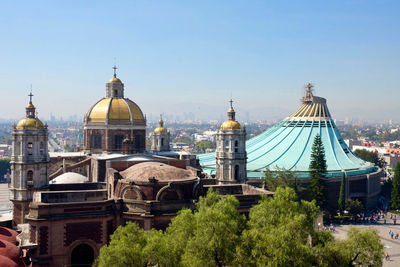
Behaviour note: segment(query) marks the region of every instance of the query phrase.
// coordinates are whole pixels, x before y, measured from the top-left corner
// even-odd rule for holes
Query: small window
[[[92,136],[92,148],[97,149],[101,148],[102,146],[102,136],[98,134],[96,134]]]
[[[122,145],[124,137],[123,135],[115,135],[114,138],[114,148],[117,149],[121,149],[122,147]]]
[[[235,147],[238,147],[238,140],[235,140]]]
[[[30,169],[27,173],[27,187],[33,187],[33,171],[31,170]]]
[[[161,146],[164,146],[164,138],[161,138]]]
[[[29,149],[32,149],[33,147],[33,143],[31,142],[30,141],[27,145],[28,150]]]
[[[114,90],[114,95],[115,97],[118,96],[118,91],[116,90]]]

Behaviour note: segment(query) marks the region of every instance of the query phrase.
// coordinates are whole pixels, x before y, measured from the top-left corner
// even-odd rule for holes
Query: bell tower
[[[25,217],[29,212],[29,204],[32,200],[34,191],[47,185],[48,183],[48,167],[50,160],[48,152],[48,131],[47,124],[45,125],[37,118],[35,106],[32,103],[32,93],[29,94],[30,100],[26,108],[26,116],[13,126],[12,135],[12,141],[13,147],[11,161],[11,182],[10,187],[11,195],[10,199],[13,203],[13,221],[16,225],[25,222]]]
[[[159,126],[153,131],[152,136],[152,141],[151,152],[157,152],[170,151],[170,134],[166,128],[164,128],[164,122],[161,115],[160,114]]]
[[[240,125],[240,123],[235,120],[235,111],[232,105],[233,100],[230,100],[230,107],[227,113],[229,119],[223,123],[217,133],[216,140],[216,179],[220,184],[229,183],[244,183],[247,179],[247,171],[246,167],[247,161],[247,157],[245,144],[246,140],[246,129]]]

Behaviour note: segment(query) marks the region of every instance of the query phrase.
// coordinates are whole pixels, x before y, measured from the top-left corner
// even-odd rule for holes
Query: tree
[[[325,157],[325,153],[323,145],[321,138],[319,134],[317,134],[314,140],[313,147],[312,145],[311,159],[309,167],[310,173],[310,193],[311,199],[315,200],[317,205],[321,208],[325,208],[326,201],[325,194],[325,185],[323,179],[327,170],[327,166]]]
[[[111,237],[111,241],[109,245],[105,245],[100,249],[100,253],[94,265],[99,267],[114,266],[143,266],[147,263],[143,253],[143,249],[146,244],[146,239],[144,231],[135,223],[128,222],[126,226],[122,227],[123,226],[118,227],[117,229]]]
[[[239,203],[237,199],[233,196],[218,196],[216,192],[209,190],[206,197],[200,199],[197,205],[197,211],[194,215],[195,221],[195,226],[193,234],[188,240],[184,254],[182,256],[183,266],[225,266],[232,265],[234,258],[236,245],[239,243],[241,233],[245,225],[245,217],[239,214],[237,210]]]
[[[347,239],[339,241],[326,243],[323,249],[319,250],[319,262],[321,266],[382,266],[383,250],[383,245],[380,241],[380,238],[376,229],[358,229],[351,227],[348,232]]]
[[[379,167],[382,168],[386,166],[386,162],[383,158],[379,156],[377,151],[369,151],[365,149],[356,149],[354,152],[358,157],[366,161],[373,163]]]
[[[338,209],[341,215],[344,212],[345,208],[345,199],[346,191],[345,193],[346,176],[344,172],[343,171],[341,183],[339,196],[338,203]]]
[[[397,162],[394,172],[394,176],[392,184],[391,203],[391,205],[392,209],[396,210],[400,209],[400,162]]]
[[[286,187],[287,188],[278,187],[273,198],[265,198],[257,205],[250,210],[248,225],[248,229],[244,230],[241,237],[241,243],[237,249],[237,265],[244,266],[310,266],[313,261],[313,256],[309,240],[310,235],[314,234],[313,221],[319,211],[314,202],[303,201],[298,203],[296,194],[292,188]]]
[[[363,209],[364,209],[362,204],[359,200],[347,199],[346,199],[345,203],[345,207],[348,212],[353,216],[355,216],[363,211]]]
[[[209,141],[200,141],[195,144],[195,146],[196,150],[200,151],[204,151],[209,148],[213,148],[213,143]]]

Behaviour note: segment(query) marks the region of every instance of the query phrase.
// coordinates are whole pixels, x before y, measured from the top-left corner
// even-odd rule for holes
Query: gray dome
[[[64,173],[59,176],[58,176],[49,182],[51,184],[64,184],[83,183],[88,182],[88,178],[80,174],[72,172],[68,172]]]

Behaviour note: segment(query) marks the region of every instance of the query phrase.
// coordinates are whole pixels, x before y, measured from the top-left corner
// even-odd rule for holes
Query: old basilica
[[[185,207],[194,209],[196,200],[212,188],[221,194],[230,194],[236,196],[240,203],[239,211],[245,213],[258,202],[262,194],[273,195],[267,191],[247,184],[246,156],[246,130],[235,118],[235,111],[231,103],[228,112],[228,119],[221,126],[217,134],[216,165],[216,176],[202,172],[196,155],[184,154],[170,151],[170,135],[161,117],[158,126],[151,134],[151,151],[145,151],[146,129],[146,118],[137,103],[126,97],[124,84],[118,77],[114,66],[114,75],[106,84],[106,95],[90,107],[84,118],[84,151],[80,152],[48,154],[48,126],[37,117],[31,94],[26,110],[26,116],[12,127],[13,149],[11,162],[12,170],[12,178],[10,188],[13,205],[13,224],[18,233],[16,240],[20,253],[18,259],[34,266],[89,266],[99,254],[99,249],[110,240],[110,236],[117,227],[131,220],[145,229],[165,229],[179,210]]]

